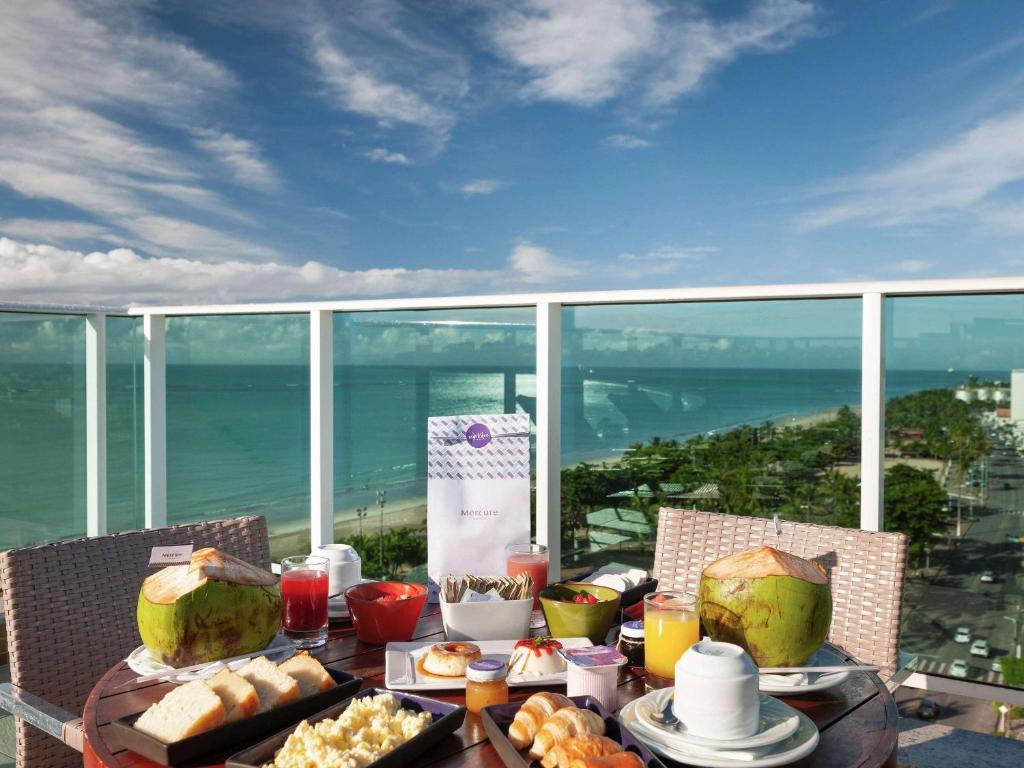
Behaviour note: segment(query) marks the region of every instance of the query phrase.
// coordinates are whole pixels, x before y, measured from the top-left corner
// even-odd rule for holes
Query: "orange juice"
[[[645,667],[650,674],[673,680],[675,664],[687,649],[699,640],[699,620],[694,596],[680,593],[654,593],[645,597],[644,627],[645,637]]]

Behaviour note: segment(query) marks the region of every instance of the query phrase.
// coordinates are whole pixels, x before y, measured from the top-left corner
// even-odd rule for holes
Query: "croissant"
[[[556,746],[545,755],[541,761],[543,768],[567,768],[576,758],[605,756],[621,752],[623,748],[615,741],[606,737],[591,733],[586,733],[569,739]]]
[[[540,692],[529,697],[518,710],[510,727],[508,736],[510,741],[516,749],[520,750],[532,744],[535,737],[544,722],[559,709],[572,706],[572,701],[565,696],[557,693],[547,692]]]
[[[635,753],[628,751],[623,751],[608,756],[588,757],[583,757],[572,760],[566,768],[644,768],[643,760]]]
[[[531,758],[538,759],[550,752],[554,747],[573,737],[588,733],[603,735],[605,730],[604,720],[601,716],[589,710],[569,706],[559,710],[546,720],[538,731],[529,754]]]

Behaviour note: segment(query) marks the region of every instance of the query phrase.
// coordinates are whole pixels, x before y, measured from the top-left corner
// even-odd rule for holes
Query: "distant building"
[[[1011,374],[1011,397],[1010,399],[1011,421],[1018,422],[1024,422],[1024,369],[1014,369]]]

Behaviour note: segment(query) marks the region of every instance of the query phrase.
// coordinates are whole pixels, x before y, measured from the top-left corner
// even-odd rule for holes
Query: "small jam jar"
[[[617,650],[627,658],[627,666],[632,667],[643,668],[645,664],[645,637],[643,621],[636,620],[624,622],[621,626]]]
[[[467,682],[465,700],[467,711],[478,715],[483,707],[494,705],[507,704],[509,700],[509,690],[507,682],[507,665],[501,660],[484,658],[476,660],[469,663],[466,673]]]

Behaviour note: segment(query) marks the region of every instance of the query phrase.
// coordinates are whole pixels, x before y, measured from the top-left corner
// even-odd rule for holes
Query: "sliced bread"
[[[265,711],[294,701],[299,698],[299,686],[296,680],[269,661],[263,655],[252,660],[240,669],[238,673],[255,687],[260,703],[259,711]]]
[[[336,687],[335,681],[319,662],[307,652],[302,651],[278,665],[278,669],[295,679],[299,686],[301,698]]]
[[[173,743],[224,724],[226,716],[225,706],[219,697],[205,681],[195,680],[176,688],[168,693],[158,702],[150,706],[134,723],[134,728],[155,738],[164,743]]]
[[[225,667],[209,680],[209,685],[220,698],[224,705],[226,712],[225,722],[231,722],[253,715],[259,710],[260,702],[256,689],[249,681]]]

